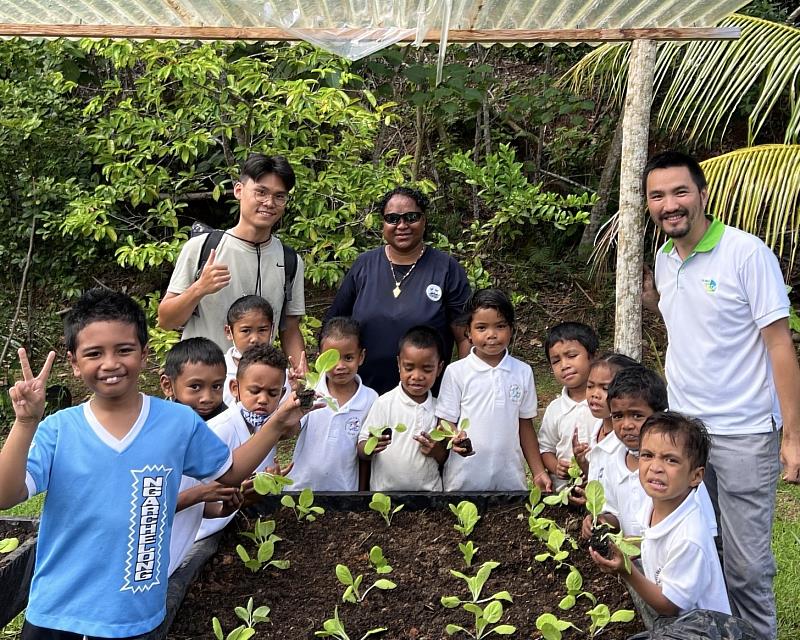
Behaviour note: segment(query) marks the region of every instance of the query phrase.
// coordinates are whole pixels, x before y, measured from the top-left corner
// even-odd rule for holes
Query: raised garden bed
[[[0,539],[17,537],[21,543],[13,552],[6,554],[0,554],[0,629],[4,626],[23,610],[27,604],[29,589],[35,562],[35,554],[38,526],[38,518],[30,518],[14,516],[0,516]]]
[[[585,631],[591,625],[586,613],[593,605],[581,596],[573,608],[563,612],[557,605],[567,593],[565,579],[570,569],[565,565],[556,570],[553,559],[538,563],[533,557],[545,551],[545,545],[530,534],[524,494],[467,496],[426,494],[393,495],[394,504],[404,503],[406,508],[395,515],[389,528],[378,513],[367,509],[370,494],[317,494],[315,503],[327,509],[315,522],[299,522],[292,511],[281,507],[275,498],[265,498],[258,511],[276,521],[275,559],[290,560],[290,568],[282,570],[270,567],[251,573],[234,550],[241,543],[253,557],[256,545],[239,534],[235,523],[223,534],[217,551],[191,586],[167,636],[175,640],[214,638],[210,618],[218,616],[226,633],[243,623],[234,615],[234,607],[244,607],[251,596],[255,606],[270,606],[270,621],[256,625],[256,638],[293,639],[313,638],[338,605],[339,616],[350,637],[356,640],[372,628],[385,627],[389,630],[377,637],[391,639],[445,639],[447,624],[456,624],[474,631],[474,617],[460,607],[446,609],[440,601],[442,596],[456,596],[465,601],[470,594],[464,581],[451,575],[450,568],[472,577],[483,562],[496,561],[500,565],[491,571],[481,597],[508,590],[514,603],[503,602],[503,615],[498,623],[517,627],[512,637],[541,638],[534,622],[540,614],[550,612]],[[568,560],[583,574],[583,589],[614,610],[633,608],[626,589],[617,579],[598,573],[584,547],[571,551]],[[478,549],[469,569],[457,545],[467,539],[454,529],[456,518],[446,506],[466,498],[474,502],[483,514],[469,538]],[[346,564],[354,575],[364,574],[361,593],[378,578],[390,579],[398,585],[392,590],[371,589],[363,602],[355,604],[341,602],[345,587],[336,577],[336,564]],[[577,538],[583,513],[550,506],[546,514]],[[638,619],[629,623],[608,625],[600,637],[621,640],[642,629]],[[369,562],[369,550],[377,544],[394,571],[379,576]],[[564,638],[590,637],[585,633],[565,631]],[[252,525],[253,520],[239,519],[239,526]],[[452,637],[470,637],[462,633]]]

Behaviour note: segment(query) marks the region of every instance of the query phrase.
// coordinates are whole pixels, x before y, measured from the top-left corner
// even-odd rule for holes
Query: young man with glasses
[[[299,325],[305,312],[303,272],[303,263],[298,255],[296,272],[291,288],[290,300],[284,293],[284,283],[287,276],[285,253],[280,240],[272,235],[273,228],[282,218],[295,178],[293,168],[284,157],[251,154],[242,166],[240,180],[234,185],[234,195],[241,205],[237,225],[225,232],[198,272],[203,245],[207,238],[206,233],[190,239],[184,246],[178,258],[166,293],[158,308],[158,325],[166,329],[183,328],[182,339],[198,336],[210,338],[224,350],[229,346],[224,331],[227,311],[233,302],[244,295],[260,295],[269,301],[276,319],[282,317],[282,322],[276,324],[284,352],[299,364],[304,347]]]

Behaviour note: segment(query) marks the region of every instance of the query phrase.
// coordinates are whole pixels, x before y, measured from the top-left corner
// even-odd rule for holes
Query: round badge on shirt
[[[426,295],[431,301],[436,302],[440,300],[442,296],[442,288],[435,284],[429,284],[426,290]]]
[[[356,417],[350,419],[345,423],[345,428],[348,435],[358,435],[361,427],[359,419]]]

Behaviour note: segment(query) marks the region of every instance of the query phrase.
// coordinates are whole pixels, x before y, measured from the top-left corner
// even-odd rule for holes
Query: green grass
[[[44,493],[34,496],[34,497],[7,510],[0,510],[0,515],[7,516],[36,516],[40,514],[45,494]]]

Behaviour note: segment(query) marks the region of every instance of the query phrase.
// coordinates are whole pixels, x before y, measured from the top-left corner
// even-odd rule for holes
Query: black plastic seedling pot
[[[30,517],[8,516],[0,516],[0,538],[15,537],[10,532],[16,528],[35,533],[26,539],[12,553],[0,555],[0,629],[12,620],[24,609],[27,604],[31,580],[35,563],[35,554],[39,519]]]

